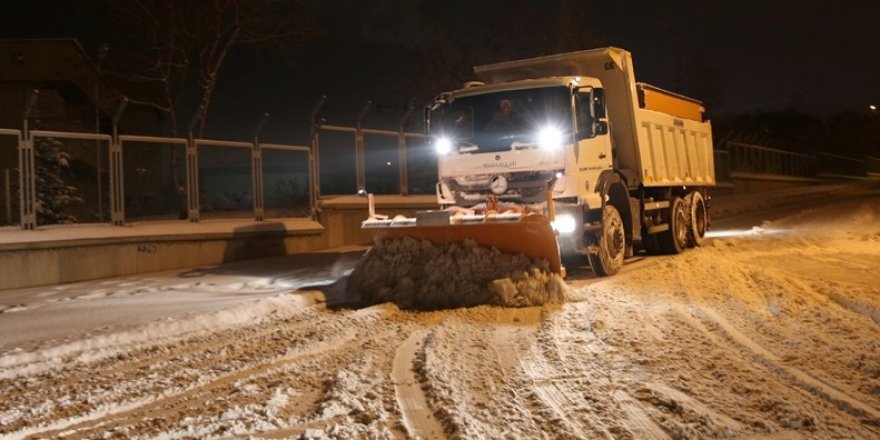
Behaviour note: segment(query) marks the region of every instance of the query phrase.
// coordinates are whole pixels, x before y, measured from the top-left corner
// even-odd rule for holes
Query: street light
[[[872,111],[877,111],[877,106],[873,104],[871,104],[870,106],[869,104],[869,109]]]

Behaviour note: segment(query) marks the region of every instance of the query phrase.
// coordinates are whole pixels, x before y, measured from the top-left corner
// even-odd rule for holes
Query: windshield
[[[568,88],[560,86],[548,87],[505,91],[461,97],[442,105],[432,112],[432,131],[434,135],[448,137],[459,151],[465,152],[470,151],[491,152],[508,150],[520,146],[535,145],[537,133],[549,125],[563,133],[571,133],[571,96]]]

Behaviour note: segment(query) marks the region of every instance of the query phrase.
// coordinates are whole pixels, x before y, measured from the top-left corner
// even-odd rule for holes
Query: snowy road
[[[13,348],[30,349],[40,344],[80,339],[84,333],[92,334],[144,324],[161,319],[175,319],[202,314],[311,286],[328,284],[338,279],[356,264],[363,251],[349,250],[296,255],[243,262],[219,267],[169,271],[54,286],[0,291],[0,354]]]
[[[389,303],[365,308],[347,307],[337,288],[312,289],[339,278],[355,265],[359,252],[315,254],[242,263],[223,267],[0,293],[0,437],[107,437],[407,438],[880,438],[880,196],[876,191],[863,191],[836,198],[816,197],[714,222],[715,237],[706,246],[675,257],[650,257],[628,265],[614,278],[596,279],[581,269],[570,280],[575,299],[562,305],[519,309],[490,307],[424,312],[404,311]]]

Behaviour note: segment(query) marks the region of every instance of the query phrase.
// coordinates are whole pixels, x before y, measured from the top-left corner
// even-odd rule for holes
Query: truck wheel
[[[589,258],[591,267],[595,274],[599,276],[609,276],[618,272],[623,264],[626,248],[626,243],[625,230],[622,219],[617,209],[611,205],[606,205],[603,209],[601,228],[598,232],[594,241],[594,245],[599,249],[596,253],[590,253]]]
[[[688,244],[692,247],[702,245],[708,226],[708,213],[705,202],[701,193],[696,191],[687,196],[690,198],[690,212],[688,234]]]
[[[658,238],[660,246],[663,252],[669,254],[676,254],[680,253],[687,247],[688,241],[688,223],[689,214],[686,212],[683,200],[678,197],[674,197],[670,206],[669,229],[658,234]]]

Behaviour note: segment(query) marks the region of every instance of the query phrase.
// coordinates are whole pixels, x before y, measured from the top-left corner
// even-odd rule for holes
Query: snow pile
[[[25,375],[33,375],[64,366],[72,362],[94,362],[134,350],[205,334],[238,326],[251,325],[269,320],[280,319],[294,315],[315,302],[311,295],[295,295],[280,294],[275,296],[213,312],[177,320],[168,318],[129,330],[97,335],[32,351],[15,350],[5,353],[0,358],[0,380]]]
[[[433,309],[475,306],[481,304],[520,307],[563,302],[567,295],[567,287],[560,276],[551,272],[547,261],[531,258],[525,255],[504,253],[495,248],[481,247],[469,239],[459,244],[435,245],[428,241],[405,238],[380,241],[365,255],[364,259],[351,275],[346,285],[349,295],[358,296],[366,303],[393,302],[403,308]]]

